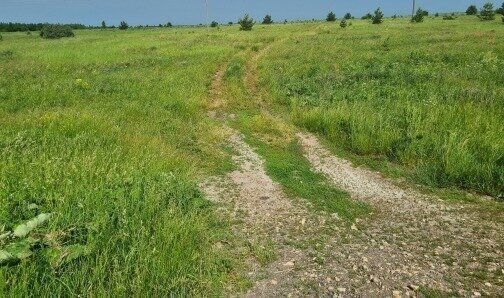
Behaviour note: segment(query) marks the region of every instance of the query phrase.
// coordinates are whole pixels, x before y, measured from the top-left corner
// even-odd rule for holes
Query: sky
[[[40,22],[63,23],[80,23],[88,25],[99,25],[103,19],[108,25],[118,25],[122,19],[132,25],[149,24],[153,25],[170,22],[174,24],[194,24],[205,23],[205,0],[0,0],[0,22]],[[411,13],[412,0],[275,0],[208,0],[208,20],[223,23],[231,21],[236,22],[239,17],[247,13],[260,20],[267,14],[271,14],[274,20],[324,19],[329,11],[334,11],[339,18],[348,12],[356,16],[360,16],[375,9],[380,6],[386,15],[403,15]],[[487,0],[416,0],[417,6],[432,12],[441,12],[464,11],[471,3],[481,7]],[[501,7],[503,0],[494,0],[495,6]]]

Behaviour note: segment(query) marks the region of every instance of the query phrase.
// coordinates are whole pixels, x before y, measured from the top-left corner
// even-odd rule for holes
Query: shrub
[[[219,26],[217,25],[219,25],[217,21],[212,21],[210,25],[210,27],[214,28],[217,27]]]
[[[55,24],[53,25],[45,25],[40,32],[40,36],[43,38],[48,39],[57,39],[65,37],[74,37],[74,34],[72,29],[68,26],[67,26]]]
[[[121,30],[125,30],[129,28],[129,26],[125,21],[121,21],[119,27],[117,27]]]
[[[445,15],[443,16],[443,20],[455,20],[457,17],[456,18],[455,14],[450,14],[452,15]]]
[[[228,22],[228,25],[233,25],[233,22],[229,21],[231,22]]]
[[[340,22],[340,26],[341,28],[345,28],[349,25],[347,25],[347,20],[346,19],[342,19],[342,21]]]
[[[367,14],[360,18],[363,20],[369,20],[373,18],[372,14],[371,13],[367,13]]]
[[[495,14],[493,4],[490,2],[486,2],[483,7],[480,11],[480,13],[478,17],[483,21],[494,20],[495,18]]]
[[[420,23],[424,21],[425,12],[420,8],[419,8],[413,17],[412,16],[411,22],[418,23]]]
[[[477,7],[475,5],[471,5],[467,8],[466,13],[466,15],[477,15],[478,11]]]
[[[3,39],[3,37],[0,33],[0,41],[4,40]]]
[[[375,24],[380,24],[384,21],[383,20],[384,15],[380,8],[377,8],[375,11],[373,16],[372,17],[372,23]]]
[[[240,31],[251,31],[255,23],[254,21],[247,13],[243,18],[239,19],[238,23],[240,26]]]
[[[271,15],[266,15],[263,20],[262,24],[272,24],[273,22]]]
[[[344,20],[345,19],[347,20],[352,19],[352,15],[350,13],[346,13],[344,16]]]
[[[333,12],[331,12],[327,15],[326,20],[326,21],[331,22],[337,21],[336,20],[336,14]]]

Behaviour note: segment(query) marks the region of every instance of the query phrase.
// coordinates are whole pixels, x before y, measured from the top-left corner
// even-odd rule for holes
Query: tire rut
[[[354,227],[351,241],[339,248],[337,254],[347,256],[349,260],[356,259],[362,261],[361,265],[355,267],[354,261],[346,262],[335,256],[333,266],[344,268],[354,276],[347,284],[355,295],[372,295],[385,296],[399,290],[408,296],[414,295],[418,286],[439,289],[456,295],[469,296],[481,294],[498,295],[504,291],[502,275],[504,262],[503,250],[504,246],[503,226],[497,222],[482,221],[468,205],[445,202],[437,198],[423,194],[414,189],[397,185],[393,180],[384,178],[378,173],[366,169],[353,167],[351,163],[333,155],[311,134],[299,133],[298,137],[307,158],[315,170],[324,174],[337,186],[349,192],[352,198],[370,203],[376,214],[369,219],[359,221]]]

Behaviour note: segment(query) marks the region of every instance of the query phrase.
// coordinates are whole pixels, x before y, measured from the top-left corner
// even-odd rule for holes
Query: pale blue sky
[[[205,22],[204,0],[0,0],[0,22],[48,22],[79,23],[98,25],[104,19],[109,25],[118,24],[122,19],[133,25],[165,23],[169,21],[175,24],[196,24]],[[347,12],[359,16],[380,6],[386,15],[410,13],[412,0],[353,0],[349,1],[337,0],[209,0],[209,19],[221,22],[235,21],[245,13],[250,13],[255,19],[261,19],[266,14],[271,14],[274,20],[293,19],[323,19],[331,9],[340,17]],[[486,0],[416,0],[418,6],[433,12],[465,11],[468,5],[473,4],[481,7]],[[500,6],[504,0],[500,1],[494,0],[495,5]]]

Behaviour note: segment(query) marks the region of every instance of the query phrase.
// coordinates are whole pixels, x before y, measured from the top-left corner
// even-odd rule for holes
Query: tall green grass
[[[298,125],[323,135],[339,147],[360,155],[382,156],[403,166],[414,180],[433,186],[456,186],[500,197],[504,195],[504,75],[504,46],[503,42],[504,32],[498,22],[480,22],[475,18],[463,17],[451,22],[430,18],[421,24],[409,24],[406,19],[388,20],[381,26],[372,26],[364,21],[355,21],[351,28],[343,29],[324,24],[311,36],[291,39],[273,49],[261,63],[262,84],[270,90],[277,102],[290,108],[294,120]]]
[[[202,31],[164,29],[160,30],[116,31],[76,31],[76,38],[49,41],[22,34],[5,34],[0,47],[0,53],[12,53],[0,57],[0,207],[0,235],[40,213],[52,213],[48,223],[38,228],[31,236],[40,241],[32,245],[33,255],[17,264],[0,267],[0,296],[47,296],[55,294],[63,296],[167,296],[218,295],[228,279],[231,258],[214,245],[225,226],[199,191],[194,179],[202,172],[211,173],[224,171],[229,163],[227,155],[218,145],[222,142],[218,127],[208,120],[203,108],[209,83],[215,70],[235,49],[222,43],[223,36],[208,39]],[[87,253],[69,262],[55,262],[49,255],[50,248],[60,251],[71,245],[84,245]]]

